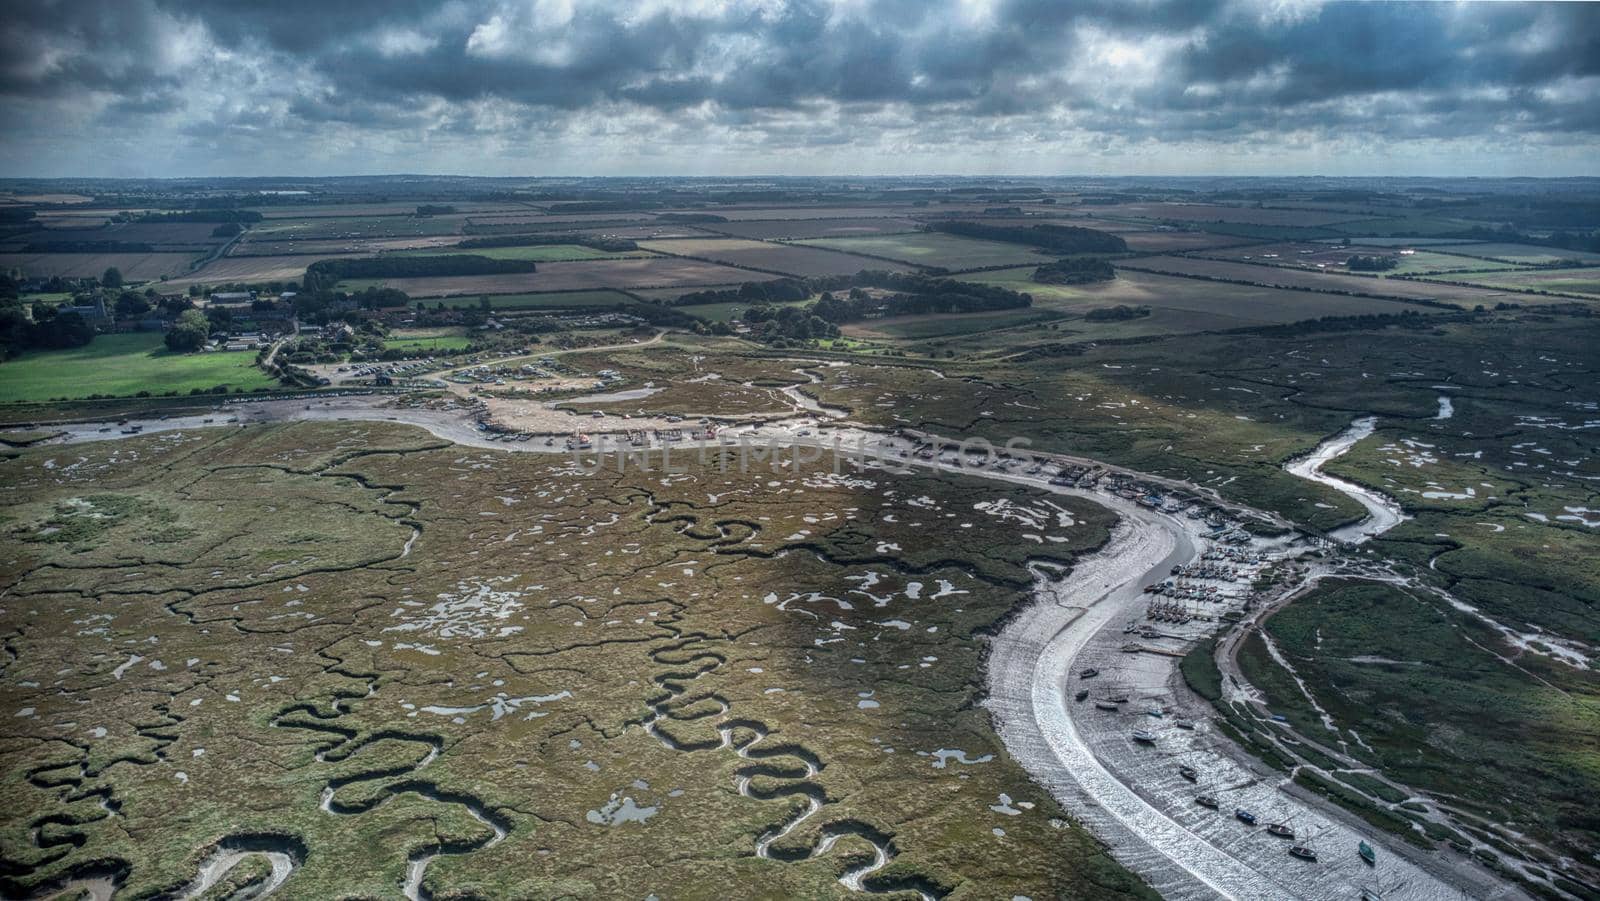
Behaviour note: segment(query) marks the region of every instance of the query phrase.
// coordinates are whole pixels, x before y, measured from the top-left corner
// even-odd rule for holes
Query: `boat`
[[[1164,711],[1162,708],[1153,706],[1147,709],[1147,714],[1153,717],[1160,718],[1164,717]]]
[[[1278,837],[1291,839],[1295,838],[1293,828],[1283,823],[1274,823],[1267,826],[1267,832],[1272,835]]]
[[[1095,708],[1106,711],[1117,711],[1119,708],[1117,704],[1109,700],[1100,700],[1095,702]]]
[[[1194,722],[1184,719],[1179,719],[1174,722],[1177,728],[1189,731],[1193,731],[1195,728]]]
[[[1360,841],[1358,847],[1358,852],[1362,860],[1370,866],[1375,866],[1376,862],[1376,853],[1374,848],[1364,841]]]
[[[1127,695],[1119,695],[1108,696],[1106,700],[1114,704],[1119,704],[1126,703],[1128,700]]]
[[[1084,689],[1077,692],[1074,699],[1078,702],[1086,700],[1089,694],[1088,690]]]
[[[1360,897],[1361,901],[1384,901],[1383,897],[1377,890],[1369,888],[1363,888]]]
[[[1137,742],[1149,744],[1153,744],[1156,740],[1155,734],[1144,730],[1137,730],[1132,733],[1132,738]]]
[[[1255,825],[1258,817],[1249,811],[1242,808],[1235,809],[1236,818],[1249,825]]]
[[[1089,679],[1093,678],[1099,674],[1098,668],[1086,668],[1080,672],[1080,678],[1085,679]]]
[[[1186,765],[1181,765],[1178,770],[1179,774],[1185,779],[1191,782],[1197,782],[1198,778],[1198,772],[1193,768]]]
[[[1297,845],[1290,846],[1289,853],[1296,858],[1313,862],[1318,859],[1316,851],[1308,845]]]
[[[1215,796],[1202,794],[1196,798],[1196,803],[1209,809],[1215,810],[1219,808],[1219,804]]]

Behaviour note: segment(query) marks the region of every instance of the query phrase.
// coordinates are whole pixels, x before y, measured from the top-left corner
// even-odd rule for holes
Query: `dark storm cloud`
[[[817,143],[873,142],[887,117],[918,134],[943,127],[996,142],[1017,133],[1076,135],[1081,141],[1242,141],[1270,130],[1328,130],[1399,140],[1495,135],[1593,135],[1599,126],[1590,96],[1600,71],[1600,7],[1588,4],[1295,3],[1143,0],[996,0],[991,4],[913,0],[661,3],[546,0],[274,0],[49,0],[11,6],[0,30],[0,104],[49,101],[131,129],[229,127],[229,122],[289,132],[341,127],[351,139],[432,128],[463,134],[586,126],[626,112],[676,124],[690,110],[697,123],[793,146],[792,117],[834,115]]]

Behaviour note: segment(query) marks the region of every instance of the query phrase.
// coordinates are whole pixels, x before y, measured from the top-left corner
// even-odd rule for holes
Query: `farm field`
[[[390,238],[461,234],[468,217],[460,213],[427,217],[399,215],[373,216],[280,218],[257,223],[250,228],[252,238],[271,241]]]
[[[1123,265],[1129,268],[1166,274],[1241,281],[1254,284],[1319,291],[1334,291],[1436,301],[1461,305],[1490,304],[1507,299],[1504,293],[1480,287],[1462,287],[1412,281],[1298,270],[1280,266],[1267,266],[1197,258],[1158,256],[1126,261]]]
[[[1528,265],[1546,265],[1568,261],[1586,264],[1600,264],[1600,253],[1524,244],[1504,243],[1468,243],[1449,246],[1449,252],[1474,257]]]
[[[1055,259],[1023,245],[961,237],[938,233],[914,233],[888,236],[806,240],[800,244],[866,254],[919,266],[936,267],[957,270],[1050,261]],[[866,268],[881,268],[881,264]]]
[[[554,244],[520,246],[456,248],[408,250],[397,254],[405,256],[435,256],[443,254],[466,254],[504,260],[529,260],[539,262],[631,258],[647,258],[655,255],[642,251],[607,251],[576,244]]]
[[[349,218],[394,217],[407,218],[415,216],[418,202],[396,202],[382,203],[312,203],[277,206],[269,205],[258,208],[264,218],[269,220],[311,218]],[[508,212],[528,209],[523,204],[465,201],[451,201],[448,205],[454,207],[458,214]]]
[[[1197,255],[1209,258],[1318,271],[1319,265],[1329,272],[1347,272],[1347,260],[1354,255],[1395,257],[1399,262],[1396,268],[1384,271],[1382,276],[1460,270],[1516,269],[1516,264],[1455,255],[1453,246],[1446,252],[1414,249],[1409,247],[1388,247],[1355,245],[1331,247],[1317,242],[1292,242],[1288,243],[1262,244],[1206,251]],[[1405,254],[1397,252],[1402,249],[1413,251]]]
[[[126,281],[156,281],[164,276],[174,277],[187,272],[190,264],[201,256],[195,253],[53,253],[39,254],[5,253],[0,255],[0,269],[20,269],[26,276],[44,278],[59,276],[71,278],[97,278],[109,267],[118,267]]]
[[[1190,251],[1199,251],[1250,244],[1252,239],[1201,232],[1152,231],[1119,232],[1120,236],[1125,240],[1130,251],[1140,253],[1178,253]]]
[[[1140,202],[1101,207],[1086,205],[1077,208],[1080,212],[1120,219],[1135,218],[1154,220],[1171,220],[1201,223],[1215,222],[1254,225],[1270,225],[1300,227],[1317,227],[1367,218],[1359,214],[1205,204],[1169,203],[1144,203]]]
[[[733,265],[797,276],[845,275],[872,268],[873,261],[862,257],[803,246],[786,245],[732,238],[641,241],[639,247],[667,254],[706,258]]]
[[[1012,328],[1059,320],[1064,316],[1059,311],[1042,309],[1026,309],[996,313],[946,314],[884,318],[844,326],[841,331],[845,336],[880,340],[915,340]]]
[[[569,309],[591,307],[610,307],[629,304],[633,301],[627,294],[611,290],[578,291],[488,295],[493,310]],[[431,307],[441,303],[447,308],[465,308],[479,306],[479,296],[457,296],[428,301],[427,305]],[[340,289],[350,291],[380,286],[376,280],[348,280],[340,283]]]
[[[1463,282],[1488,288],[1504,288],[1555,292],[1578,295],[1600,295],[1600,268],[1514,270],[1499,272],[1454,273],[1439,278]]]
[[[872,218],[758,220],[703,224],[707,230],[729,235],[760,240],[852,237],[917,231],[920,224],[916,219],[876,217]]]
[[[526,294],[532,292],[589,290],[609,288],[681,287],[686,288],[769,280],[777,277],[702,261],[663,257],[659,258],[556,262],[540,264],[537,272],[471,276],[398,278],[360,281],[362,285],[371,284],[397,288],[418,299],[464,295],[495,294]]]
[[[1327,316],[1372,315],[1407,311],[1430,312],[1430,308],[1374,298],[1352,297],[1259,286],[1207,281],[1122,269],[1112,282],[1078,286],[1042,285],[1031,281],[1032,267],[964,275],[963,280],[995,285],[1032,294],[1035,307],[1081,312],[1097,306],[1131,305],[1225,318],[1235,327],[1253,324],[1282,323]],[[1209,319],[1207,327],[1215,327],[1220,323]]]
[[[337,256],[349,256],[383,252],[448,247],[460,241],[462,236],[446,235],[394,238],[344,239],[285,241],[259,240],[248,235],[228,251],[229,257],[302,255]]]
[[[172,287],[183,288],[190,284],[211,285],[229,283],[284,282],[301,280],[307,267],[317,260],[346,256],[346,254],[296,254],[280,256],[226,256],[213,261],[194,273],[170,282]]]
[[[1446,235],[1468,230],[1479,224],[1471,220],[1429,215],[1418,215],[1393,218],[1373,218],[1338,223],[1328,226],[1334,230],[1352,236],[1417,236]]]
[[[0,365],[0,403],[45,401],[58,398],[75,399],[93,395],[132,396],[144,390],[155,396],[172,392],[186,395],[195,388],[209,390],[222,384],[230,391],[272,387],[277,383],[255,366],[255,351],[223,351],[177,355],[166,350],[159,333],[99,335],[87,346],[63,350],[32,351]]]

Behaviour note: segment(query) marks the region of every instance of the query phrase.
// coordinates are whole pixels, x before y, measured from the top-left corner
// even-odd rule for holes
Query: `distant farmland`
[[[640,247],[665,253],[706,258],[735,265],[799,276],[844,275],[882,266],[867,258],[804,246],[777,244],[733,238],[714,238],[710,239],[682,239],[640,242]]]
[[[762,240],[844,237],[849,237],[910,232],[917,230],[920,223],[910,218],[872,218],[794,219],[706,223],[703,228],[730,235]]]
[[[1258,324],[1281,323],[1321,317],[1397,313],[1407,310],[1428,313],[1430,308],[1379,299],[1333,295],[1251,285],[1238,285],[1122,270],[1112,282],[1081,286],[1041,285],[1030,281],[1031,267],[973,274],[962,280],[992,284],[1032,294],[1035,308],[1083,311],[1100,306],[1131,305],[1207,316],[1205,328],[1220,327],[1214,317],[1224,317],[1232,327]]]
[[[399,289],[412,297],[423,298],[489,294],[513,294],[548,291],[578,291],[609,288],[679,287],[739,284],[743,282],[769,280],[776,277],[706,262],[671,258],[652,258],[540,263],[537,272],[478,276],[399,278],[343,283],[346,288],[371,284],[379,284]]]
[[[6,253],[0,255],[0,269],[20,269],[26,276],[46,278],[58,276],[72,278],[98,277],[109,267],[117,267],[127,281],[153,281],[165,276],[174,276],[187,272],[192,261],[200,256],[195,253],[50,253],[40,254]]]
[[[1505,293],[1479,288],[1452,286],[1398,279],[1376,278],[1339,274],[1193,258],[1162,256],[1125,261],[1119,268],[1242,282],[1259,285],[1423,299],[1466,305],[1495,302],[1507,299]]]
[[[874,237],[819,239],[802,242],[806,245],[867,254],[919,266],[936,266],[956,270],[995,266],[1050,262],[1054,258],[1022,245],[968,238],[936,233],[914,233]],[[868,268],[884,268],[880,265]]]

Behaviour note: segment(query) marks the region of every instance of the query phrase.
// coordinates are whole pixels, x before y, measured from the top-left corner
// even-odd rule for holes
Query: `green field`
[[[580,291],[500,294],[488,295],[492,309],[498,311],[583,308],[590,307],[612,307],[631,303],[632,299],[622,292],[605,289]],[[443,298],[420,298],[416,300],[431,310],[442,304],[446,308],[461,308],[478,307],[481,295],[463,295]],[[338,291],[357,292],[372,287],[382,287],[382,279],[357,279],[342,281],[338,284]]]
[[[963,335],[1040,323],[1064,318],[1060,311],[1033,309],[1021,309],[1010,311],[986,313],[934,315],[899,317],[857,324],[846,329],[852,335],[911,340],[954,335]]]
[[[185,394],[196,388],[209,389],[222,384],[230,390],[270,387],[276,383],[254,365],[255,353],[247,351],[176,354],[166,351],[159,333],[101,335],[84,347],[58,351],[29,352],[0,366],[0,402],[41,401],[62,398],[83,398],[91,395],[130,396],[145,390],[154,396],[174,392]]]
[[[471,342],[468,337],[458,334],[437,334],[424,331],[407,331],[398,332],[384,340],[385,349],[408,351],[427,350],[438,350],[457,351],[466,349]]]
[[[1567,269],[1539,269],[1490,272],[1456,273],[1439,277],[1440,279],[1490,288],[1502,288],[1600,296],[1600,268],[1571,268]]]
[[[935,266],[953,270],[1047,262],[1053,258],[1021,245],[975,239],[935,233],[910,233],[906,234],[843,238],[814,239],[794,243],[846,252],[876,256],[922,266]]]

